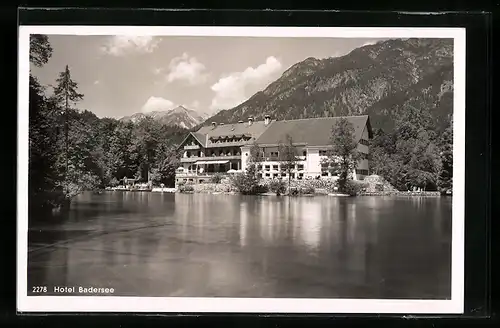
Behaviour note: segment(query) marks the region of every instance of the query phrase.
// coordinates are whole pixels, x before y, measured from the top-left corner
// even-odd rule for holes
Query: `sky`
[[[67,64],[70,68],[72,79],[78,83],[79,92],[84,94],[84,99],[78,104],[78,108],[90,110],[100,117],[111,117],[118,118],[140,112],[149,112],[155,110],[170,110],[179,105],[204,113],[213,114],[216,110],[233,108],[243,102],[278,78],[291,66],[309,57],[322,58],[343,56],[356,48],[380,40],[361,38],[293,38],[162,36],[96,36],[74,35],[48,35],[54,52],[48,63],[40,68],[32,66],[31,70],[43,85],[54,85],[56,78]]]

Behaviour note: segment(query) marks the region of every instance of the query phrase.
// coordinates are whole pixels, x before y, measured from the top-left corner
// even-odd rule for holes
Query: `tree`
[[[163,183],[168,186],[175,186],[175,171],[180,164],[180,150],[178,150],[176,144],[170,145],[165,144],[161,144],[157,152],[157,158],[155,162],[151,171],[151,178],[152,182],[158,185]]]
[[[438,184],[439,191],[443,194],[446,194],[447,192],[452,190],[453,180],[453,121],[451,121],[449,125],[443,133],[441,137],[440,144],[440,154],[441,168],[439,173]]]
[[[250,151],[249,162],[258,163],[263,162],[264,160],[264,155],[261,148],[260,147],[255,141],[250,148]]]
[[[155,165],[158,149],[160,144],[164,138],[162,135],[162,129],[160,123],[151,117],[145,117],[138,122],[134,127],[134,138],[131,151],[136,152],[136,160],[139,165],[139,172],[137,172],[136,177],[149,182],[151,170]]]
[[[76,105],[75,104],[83,99],[84,95],[77,92],[78,87],[78,83],[72,80],[70,70],[68,65],[66,65],[64,71],[60,72],[59,76],[56,80],[57,84],[54,88],[54,96],[59,106],[68,112],[71,108],[71,104]]]
[[[31,34],[30,37],[30,61],[34,66],[40,67],[47,63],[50,58],[51,58],[53,50],[47,36],[45,35],[41,35]]]
[[[351,176],[353,171],[356,169],[358,161],[360,158],[360,154],[357,150],[357,143],[355,137],[355,133],[354,126],[345,118],[339,118],[332,128],[330,140],[331,142],[331,149],[329,150],[327,158],[324,159],[323,163],[327,163],[335,166],[339,174],[338,182],[340,191],[344,191],[348,180]]]
[[[78,85],[71,77],[71,73],[68,65],[66,65],[65,70],[61,72],[56,80],[57,84],[54,88],[53,99],[63,116],[64,136],[63,152],[64,156],[65,194],[69,198],[80,192],[80,188],[74,186],[85,176],[77,170],[82,168],[81,163],[70,162],[71,159],[76,160],[82,160],[80,155],[82,149],[74,145],[70,145],[70,129],[71,125],[70,118],[75,117],[75,110],[71,107],[83,98],[84,95],[77,92]],[[73,141],[77,142],[82,140],[82,136],[78,136],[79,133],[86,133],[85,129],[79,129],[73,133],[75,137]],[[85,187],[89,187],[94,181],[95,177],[89,178],[85,178]],[[91,139],[84,141],[91,141]],[[81,121],[77,123],[83,123]]]
[[[233,186],[241,193],[245,195],[256,194],[261,192],[259,184],[259,179],[257,175],[256,163],[250,162],[247,166],[245,172],[234,175],[230,178]]]
[[[29,94],[29,201],[29,206],[37,211],[45,209],[49,210],[53,207],[58,205],[57,184],[60,178],[56,163],[58,154],[56,126],[50,102],[45,98],[42,87],[36,78],[30,75]]]
[[[296,148],[293,144],[293,140],[290,135],[286,135],[284,144],[280,142],[278,148],[278,160],[280,164],[281,170],[288,174],[288,185],[290,188],[291,178],[291,174],[295,168],[296,164],[300,160],[298,156],[298,152]]]
[[[57,189],[57,184],[60,179],[56,164],[58,152],[57,145],[57,128],[55,118],[53,114],[53,104],[45,97],[45,89],[34,76],[30,72],[29,83],[29,159],[28,200],[30,211],[40,214],[44,212],[49,212],[52,208],[60,203],[60,194]],[[52,54],[52,49],[48,40],[47,36],[39,35],[30,35],[30,62],[35,66],[40,67],[47,63]]]

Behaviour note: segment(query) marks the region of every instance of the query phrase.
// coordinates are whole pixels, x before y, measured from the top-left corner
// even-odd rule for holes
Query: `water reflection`
[[[65,224],[32,228],[29,235],[30,246],[28,279],[30,285],[64,286],[83,285],[114,287],[118,295],[152,296],[304,297],[411,298],[450,298],[451,200],[436,198],[397,198],[371,197],[349,198],[323,197],[259,197],[234,195],[130,193],[115,192],[98,195],[86,194],[77,199]]]

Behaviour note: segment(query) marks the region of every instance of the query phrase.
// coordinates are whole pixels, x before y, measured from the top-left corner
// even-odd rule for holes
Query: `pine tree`
[[[68,65],[66,65],[65,70],[59,74],[59,76],[56,80],[57,84],[54,88],[53,98],[58,107],[62,109],[62,113],[64,116],[64,143],[65,165],[65,192],[67,197],[69,197],[69,185],[68,187],[69,179],[69,159],[71,155],[69,147],[69,136],[71,123],[70,119],[72,115],[72,105],[75,105],[78,101],[82,100],[84,95],[77,92],[78,85],[77,82],[73,81],[71,77],[71,73]]]

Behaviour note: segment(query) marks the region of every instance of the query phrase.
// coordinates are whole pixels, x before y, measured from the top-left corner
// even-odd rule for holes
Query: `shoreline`
[[[337,193],[327,193],[329,194],[321,193],[294,195],[282,194],[277,197],[285,196],[294,197],[316,197],[320,196],[333,197],[365,197],[369,196],[388,197],[388,196],[393,197],[452,197],[452,195],[442,195],[438,192],[410,192],[412,193],[404,192],[398,192],[382,193],[362,193],[361,194],[352,196],[347,194]],[[173,193],[196,194],[202,194],[225,195],[238,195],[242,193],[235,191],[188,191],[184,192],[176,191]],[[271,192],[256,194],[252,196],[277,196],[276,194]],[[165,192],[166,193],[171,193],[173,192]],[[161,191],[157,191],[161,193]]]
[[[425,191],[419,192],[397,191],[365,192],[361,192],[356,195],[350,195],[342,193],[334,192],[329,193],[324,190],[320,189],[314,193],[293,195],[283,194],[279,196],[300,197],[314,197],[318,196],[339,197],[355,197],[374,196],[385,197],[389,196],[394,197],[452,197],[452,194],[444,194],[444,195],[437,191]],[[185,191],[183,192],[179,191],[179,188],[169,188],[153,187],[152,190],[105,190],[103,191],[115,192],[113,191],[124,192],[139,192],[168,193],[203,194],[226,195],[236,195],[241,193],[237,191],[215,190],[204,189],[202,190]],[[265,193],[255,194],[255,196],[278,196],[272,192],[267,192]]]

